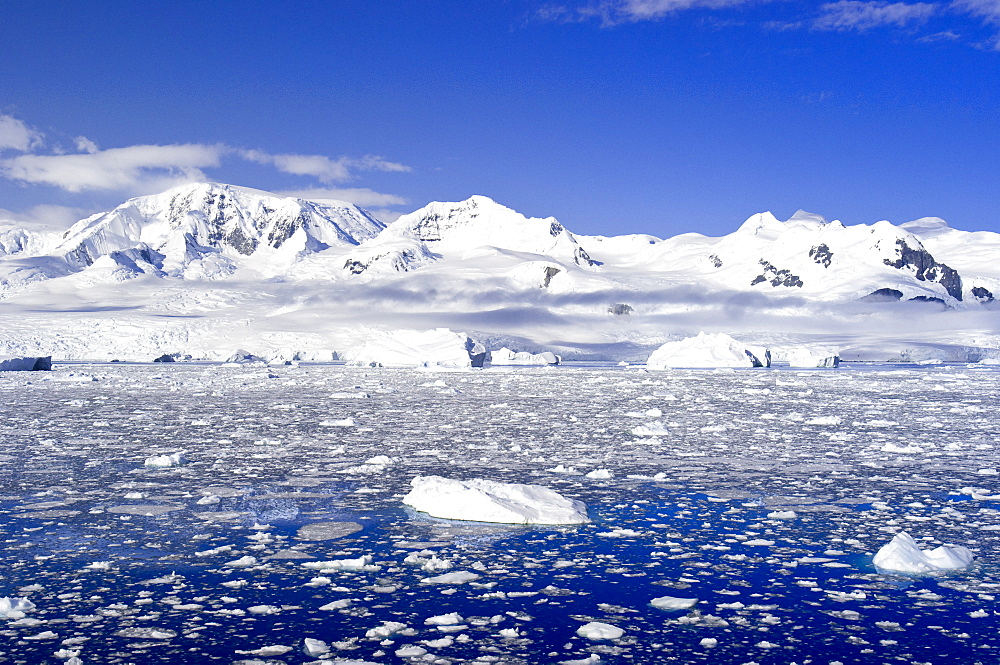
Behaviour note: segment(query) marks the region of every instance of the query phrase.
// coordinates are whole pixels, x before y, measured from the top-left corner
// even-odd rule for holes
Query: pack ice
[[[973,553],[964,546],[945,544],[932,550],[921,550],[915,540],[906,532],[900,532],[887,544],[880,548],[873,558],[874,565],[883,570],[910,573],[925,573],[962,568],[970,564],[974,557]]]
[[[580,501],[569,499],[546,487],[536,485],[508,484],[482,479],[462,481],[435,476],[417,476],[411,480],[412,490],[403,497],[403,503],[437,518],[485,522],[517,524],[581,524],[590,522],[585,504]]]
[[[691,337],[678,341],[665,343],[651,354],[646,363],[648,369],[660,370],[670,368],[720,368],[765,367],[770,366],[770,352],[766,349],[752,349],[723,333],[709,333],[701,332],[695,337]]]
[[[482,367],[486,354],[485,348],[470,339],[467,335],[444,328],[425,331],[399,330],[376,332],[362,347],[345,351],[341,357],[352,365],[395,368],[438,367],[460,368],[476,366]]]

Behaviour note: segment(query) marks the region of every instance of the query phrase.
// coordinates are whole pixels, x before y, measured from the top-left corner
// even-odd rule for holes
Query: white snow
[[[695,337],[691,337],[678,341],[665,343],[650,355],[646,363],[647,369],[660,370],[671,368],[732,368],[769,366],[769,358],[760,358],[737,340],[723,333],[709,333],[701,332]]]
[[[482,479],[463,481],[434,476],[417,476],[411,480],[412,489],[403,499],[403,503],[434,517],[461,520],[518,524],[581,524],[590,522],[585,505],[579,501],[569,499],[546,487],[536,485],[508,484]]]
[[[895,535],[889,543],[880,548],[873,558],[873,562],[876,567],[883,570],[908,573],[925,573],[962,568],[968,566],[975,556],[968,548],[959,545],[945,544],[931,550],[922,550],[917,543],[907,532],[903,531]]]

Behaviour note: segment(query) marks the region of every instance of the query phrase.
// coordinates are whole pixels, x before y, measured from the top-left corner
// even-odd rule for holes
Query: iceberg
[[[535,354],[528,352],[516,352],[505,347],[490,352],[490,364],[498,366],[521,365],[540,366],[560,364],[561,359],[558,355],[547,351]]]
[[[945,544],[932,550],[921,550],[916,542],[906,531],[899,533],[887,544],[880,548],[873,558],[874,565],[881,570],[908,573],[926,573],[963,568],[971,563],[974,557],[973,553],[966,547],[952,544]]]
[[[801,368],[834,368],[839,366],[840,362],[840,358],[837,353],[828,350],[808,348],[797,348],[787,352],[786,359],[790,367]]]
[[[44,371],[51,370],[51,356],[40,357],[18,356],[0,356],[0,371]]]
[[[439,518],[471,521],[516,524],[582,524],[590,522],[585,503],[569,499],[546,487],[536,485],[508,484],[482,479],[462,481],[435,476],[417,476],[411,480],[412,490],[401,500],[417,510]]]
[[[696,336],[673,342],[665,343],[650,355],[646,364],[648,369],[659,370],[670,368],[719,368],[764,367],[770,366],[770,351],[761,347],[750,349],[725,333],[709,333],[701,332]]]
[[[341,356],[349,365],[362,366],[402,368],[431,367],[447,367],[451,368],[482,367],[486,356],[485,348],[464,334],[453,332],[445,327],[427,331],[399,330],[376,333],[362,347],[345,351]]]

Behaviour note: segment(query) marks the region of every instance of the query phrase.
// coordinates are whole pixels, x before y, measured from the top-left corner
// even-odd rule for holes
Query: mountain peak
[[[129,251],[141,247],[151,249],[165,257],[162,265],[155,266],[168,272],[184,271],[190,263],[211,255],[229,262],[234,269],[253,256],[279,252],[290,257],[313,253],[335,246],[356,245],[378,234],[385,226],[358,207],[348,203],[320,203],[285,197],[253,189],[212,182],[183,184],[159,194],[130,199],[109,212],[92,216],[79,222],[68,230],[56,251],[77,269],[89,266],[100,257],[118,251]]]

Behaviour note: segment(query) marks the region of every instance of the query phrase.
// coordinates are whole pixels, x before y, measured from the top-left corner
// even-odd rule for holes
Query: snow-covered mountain
[[[933,217],[895,226],[887,222],[849,226],[801,211],[783,222],[766,212],[754,215],[732,233],[718,238],[689,233],[662,240],[649,235],[577,236],[553,218],[529,218],[480,195],[461,202],[434,202],[386,226],[353,204],[306,201],[228,185],[196,183],[134,200],[76,223],[59,238],[7,226],[0,228],[0,306],[8,323],[0,351],[54,353],[58,357],[142,357],[180,350],[201,357],[229,357],[237,347],[256,352],[318,349],[318,358],[363,342],[373,329],[450,327],[519,351],[551,350],[564,356],[634,358],[663,342],[700,331],[755,331],[745,342],[774,344],[774,339],[817,341],[830,348],[894,349],[899,357],[917,357],[916,346],[947,343],[956,358],[1000,354],[1000,328],[994,319],[1000,288],[1000,234],[962,232]]]
[[[546,274],[570,266],[591,268],[596,265],[574,236],[554,218],[528,218],[483,196],[474,196],[465,201],[452,203],[434,202],[412,213],[402,216],[377,237],[363,244],[346,261],[345,268],[353,274],[384,274],[388,272],[407,272],[442,259],[473,260],[480,263],[505,256],[508,263],[548,263],[539,270],[539,279],[544,283]]]
[[[645,236],[633,236],[628,242],[615,238],[580,238],[583,245],[591,247],[591,254],[609,265],[617,265],[660,275],[663,279],[696,282],[714,290],[801,296],[814,300],[841,302],[861,300],[884,301],[912,300],[942,302],[954,307],[990,302],[998,291],[1000,271],[987,261],[971,262],[958,255],[957,247],[969,247],[953,238],[958,232],[942,233],[933,239],[934,253],[905,225],[898,227],[884,221],[871,225],[845,226],[838,221],[829,222],[820,216],[801,211],[786,221],[779,221],[769,212],[752,215],[736,232],[716,239],[690,233],[661,241]],[[951,264],[953,255],[968,270],[965,276]],[[990,246],[990,238],[980,237],[971,244]],[[1000,234],[986,233],[994,242],[1000,242]]]
[[[253,269],[263,276],[271,276],[287,270],[304,257],[334,247],[353,245],[375,237],[385,226],[363,210],[349,203],[322,203],[283,197],[245,188],[211,183],[178,186],[162,194],[131,199],[109,212],[91,216],[72,226],[52,252],[65,260],[71,269],[83,269],[101,262],[130,274],[147,273],[188,278],[217,278],[232,274],[242,268]]]

